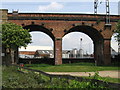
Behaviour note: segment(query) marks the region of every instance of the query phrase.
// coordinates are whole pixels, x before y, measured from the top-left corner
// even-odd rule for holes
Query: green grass
[[[106,77],[102,77],[98,76],[100,77],[96,80],[100,80],[108,82],[116,83],[120,83],[120,78],[116,78]],[[82,76],[83,78],[92,79],[94,77],[92,76],[90,77]]]
[[[103,88],[107,88],[103,85],[97,85],[91,81],[89,82],[83,82],[85,81],[79,82],[75,80],[61,79],[63,78],[59,79],[61,78],[52,78],[52,80],[48,77],[41,74],[37,74],[33,72],[29,71],[30,72],[23,74],[25,73],[21,73],[17,71],[21,69],[16,68],[18,67],[12,66],[8,66],[10,67],[3,66],[2,70],[3,74],[2,72],[3,77],[2,84],[3,89],[7,89],[6,90],[9,88],[28,88],[28,89],[32,88],[30,89],[35,88],[55,88],[55,89],[56,90],[56,88],[66,88],[66,89],[73,88],[73,89],[76,88],[83,88],[91,90],[93,90],[93,88],[96,89]]]
[[[99,71],[114,70],[120,70],[117,66],[95,66],[94,63],[74,63],[70,64],[66,64],[58,65],[54,65],[40,64],[34,64],[28,65],[30,64],[24,65],[30,67],[31,69],[42,70],[40,71],[51,72],[92,72]]]

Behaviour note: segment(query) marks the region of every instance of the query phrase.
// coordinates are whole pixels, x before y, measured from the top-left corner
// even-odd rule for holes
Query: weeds
[[[18,69],[16,67],[12,66],[8,67],[3,67],[3,80],[2,87],[5,88],[55,88],[53,89],[58,88],[83,88],[91,90],[94,88],[96,89],[103,88],[107,88],[102,85],[99,85],[95,82],[94,84],[93,81],[85,82],[87,81],[78,82],[80,81],[66,79],[60,78],[54,78],[50,79],[52,78],[46,76],[39,73],[34,73],[30,71],[29,72],[26,70],[22,70],[28,73],[21,73],[17,71]],[[93,78],[93,79],[97,79],[101,77],[100,76],[99,77],[98,72],[96,72]]]

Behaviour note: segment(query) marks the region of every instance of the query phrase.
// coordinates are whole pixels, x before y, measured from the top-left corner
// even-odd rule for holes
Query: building
[[[54,58],[54,51],[52,50],[37,50],[35,53],[34,57],[37,58]],[[63,50],[62,53],[62,58],[70,58],[70,51],[68,50]]]
[[[37,58],[54,58],[54,54],[53,50],[37,50],[35,53],[34,57]]]
[[[23,47],[19,48],[19,57],[22,58],[34,58],[34,56],[37,50],[53,50],[53,48],[49,46],[28,46],[25,48]]]
[[[71,54],[70,50],[63,50],[62,53],[62,58],[70,58],[70,54]]]
[[[22,58],[34,58],[35,51],[19,51],[19,57]]]
[[[83,58],[83,52],[84,54],[83,49],[79,49],[79,57],[82,58]]]
[[[78,56],[78,51],[75,47],[71,52],[71,53],[73,56],[73,58],[77,58]]]
[[[19,49],[19,57],[22,58],[54,58],[54,51],[52,47],[46,46],[29,46],[25,48],[23,47]],[[85,55],[82,49],[79,49],[79,50],[75,48],[71,50],[62,50],[62,58],[87,58],[94,57],[94,55],[89,55],[86,53]],[[111,57],[113,58],[117,55],[119,54],[112,48],[111,49]]]

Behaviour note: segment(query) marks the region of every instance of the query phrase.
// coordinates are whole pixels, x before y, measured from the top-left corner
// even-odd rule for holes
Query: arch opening
[[[115,63],[116,59],[117,61],[118,53],[118,41],[115,39],[116,33],[114,33],[111,38],[111,46],[110,50],[111,48],[111,53],[112,63]]]
[[[93,48],[94,52],[92,56],[94,56],[94,62],[97,64],[103,63],[103,43],[104,39],[103,41],[103,36],[101,35],[99,31],[92,27],[84,25],[80,26],[75,26],[66,32],[64,35],[65,36],[68,34],[75,32],[80,32],[85,34],[89,36],[93,42],[94,46],[93,45],[94,49]],[[73,42],[74,44],[74,41]]]
[[[101,35],[99,31],[94,28],[90,26],[83,25],[81,26],[76,26],[72,28],[65,33],[65,35],[71,32],[80,32],[84,33],[90,37],[93,41],[94,43],[101,40],[102,41],[103,40],[103,36]]]
[[[36,62],[39,63],[47,63],[43,61],[45,61],[45,59],[47,59],[46,61],[55,59],[54,58],[54,38],[53,34],[49,30],[42,26],[36,25],[29,25],[22,28],[27,29],[29,29],[29,33],[31,34],[32,38],[32,43],[27,45],[26,49],[22,47],[19,51],[19,56],[23,58],[29,59],[29,62],[27,62],[27,63],[36,63]],[[41,62],[38,62],[38,59],[41,59],[41,61],[39,60]],[[34,61],[31,61],[31,59],[34,59]],[[25,61],[25,64],[26,62],[24,59],[23,63]]]
[[[92,39],[87,35],[83,33],[79,32],[72,32],[68,34],[63,37],[62,48],[63,46],[62,52],[62,56],[63,54],[62,58],[88,58],[93,57],[93,55],[94,47],[93,49],[94,45]]]
[[[22,27],[25,29],[29,29],[29,32],[38,31],[44,32],[45,33],[49,36],[50,36],[53,41],[55,40],[55,38],[51,31],[43,26],[41,25],[29,25]]]

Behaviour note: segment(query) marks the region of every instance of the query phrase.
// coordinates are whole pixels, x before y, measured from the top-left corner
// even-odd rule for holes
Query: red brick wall
[[[96,23],[97,19],[102,18],[104,18],[105,20],[106,15],[98,15],[94,16],[94,14],[50,14],[34,13],[20,13],[19,12],[18,17],[23,17],[23,16],[27,18],[28,17],[56,17],[60,18],[58,17],[64,17],[79,18],[77,17],[82,18],[96,18],[96,21],[84,21],[85,20],[80,21],[76,21],[54,20],[7,20],[9,21],[17,24],[20,25],[24,24],[25,26],[30,25],[31,25],[33,21],[35,25],[42,25],[42,23],[44,23],[44,27],[47,29],[48,29],[48,32],[50,32],[55,38],[54,44],[55,48],[54,47],[55,53],[55,64],[62,64],[62,41],[60,40],[56,40],[56,38],[61,38],[62,40],[62,38],[65,34],[64,30],[68,31],[72,28],[76,26],[73,25],[82,25],[83,21],[84,23],[84,26],[89,26],[94,29],[98,31],[98,33],[104,38],[102,39],[108,40],[110,40],[113,34],[113,32],[116,28],[116,23],[118,22],[111,22],[112,26],[113,27],[105,29],[105,23],[106,22],[102,21],[98,24]],[[105,41],[103,40],[104,46],[101,48],[104,48],[99,51],[104,53],[104,55],[99,53],[100,52],[96,52],[97,54],[95,55],[102,55],[98,57],[102,57],[103,57],[105,61],[104,60],[104,64],[106,64],[106,65],[110,63],[110,45],[109,41]],[[120,18],[120,14],[119,16],[115,15],[111,15],[110,18],[114,20],[114,19],[119,20]],[[92,38],[93,36],[94,38],[94,34],[95,36],[95,41],[99,40],[98,41],[100,40],[96,38],[98,37],[91,31],[90,34]],[[33,52],[29,53],[27,52],[23,52],[26,54],[33,54]],[[8,16],[10,17],[13,15],[9,13]],[[85,29],[87,33],[88,31],[89,33],[89,29]],[[96,46],[96,48],[97,48],[101,47],[101,45],[98,46],[100,47]],[[51,29],[53,30],[51,31],[49,31]],[[90,25],[94,24],[93,25],[93,26]],[[92,32],[93,34],[93,35],[92,37]],[[101,58],[97,59],[99,60]]]

